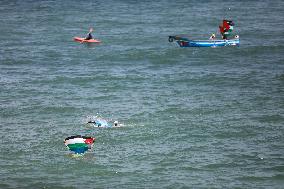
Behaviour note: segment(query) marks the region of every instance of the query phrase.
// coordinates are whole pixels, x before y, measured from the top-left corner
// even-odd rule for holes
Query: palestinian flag
[[[71,151],[76,153],[77,154],[81,154],[85,153],[88,149],[91,149],[95,140],[95,138],[91,137],[84,136],[78,135],[75,136],[67,137],[64,141],[65,146]]]
[[[228,39],[227,38],[232,32],[234,28],[234,24],[233,21],[227,20],[223,20],[222,26],[221,24],[219,27],[220,32],[224,39]]]

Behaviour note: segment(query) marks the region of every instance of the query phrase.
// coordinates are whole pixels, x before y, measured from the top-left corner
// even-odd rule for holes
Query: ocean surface
[[[127,0],[69,1],[1,0],[0,5],[0,129],[1,139],[0,152],[0,188],[56,188],[246,188],[283,188],[284,184],[284,11],[284,0],[244,1],[225,1],[171,0],[149,1]],[[218,34],[218,27],[224,18],[233,20],[235,24],[234,33],[240,35],[241,47],[205,48],[181,48],[175,43],[168,43],[168,35],[186,34],[193,39],[208,39],[212,32]],[[64,138],[78,134],[96,137],[95,147],[83,156],[73,157],[63,143]],[[122,127],[109,129],[95,128],[84,123],[89,116],[99,116],[111,121],[118,120]],[[85,37],[90,27],[94,28],[93,36],[103,42],[98,45],[81,44],[73,41],[74,36]]]

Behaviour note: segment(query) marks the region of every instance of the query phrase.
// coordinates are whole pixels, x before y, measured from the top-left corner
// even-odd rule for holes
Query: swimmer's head
[[[114,126],[118,126],[118,121],[114,121]]]

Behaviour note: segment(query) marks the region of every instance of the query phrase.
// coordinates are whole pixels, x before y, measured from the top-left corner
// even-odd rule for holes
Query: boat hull
[[[182,38],[174,36],[170,36],[169,39],[170,43],[171,42],[175,40],[181,48],[182,47],[215,47],[232,46],[239,46],[240,44],[240,40],[238,39],[220,40],[190,40],[186,38]]]
[[[73,40],[77,42],[84,43],[100,43],[101,41],[97,39],[91,39],[87,40],[84,38],[78,37],[74,37]]]

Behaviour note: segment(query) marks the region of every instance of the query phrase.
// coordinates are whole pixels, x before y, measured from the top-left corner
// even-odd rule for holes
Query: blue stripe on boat
[[[231,39],[229,40],[177,40],[177,44],[178,43],[180,47],[211,47],[228,46],[239,46],[240,42],[240,40],[238,39]]]

